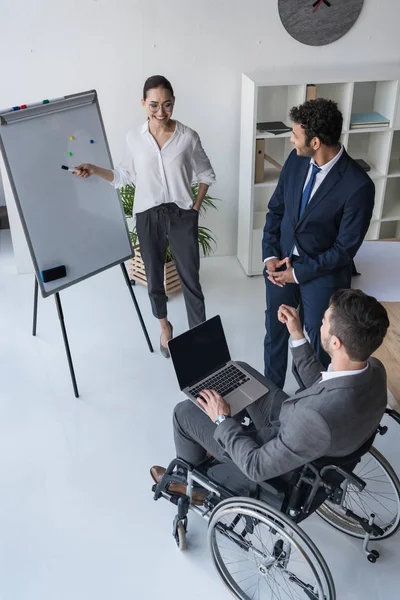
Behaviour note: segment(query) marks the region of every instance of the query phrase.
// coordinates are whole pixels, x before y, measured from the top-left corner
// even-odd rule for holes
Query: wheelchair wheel
[[[372,447],[369,453],[365,454],[354,470],[354,473],[366,483],[364,490],[360,492],[350,483],[348,484],[343,501],[343,506],[339,506],[328,500],[318,508],[317,514],[334,527],[349,535],[359,538],[364,538],[365,532],[361,525],[345,514],[345,510],[349,509],[359,516],[368,520],[371,514],[375,514],[375,524],[384,530],[384,535],[374,537],[374,539],[385,539],[397,532],[400,526],[400,482],[392,467],[379,451]]]
[[[182,522],[180,520],[177,525],[177,529],[176,534],[177,539],[176,539],[179,550],[183,551],[187,550],[186,531]]]
[[[223,581],[234,597],[243,600],[287,600],[336,600],[334,584],[329,569],[320,553],[308,536],[288,517],[262,502],[248,498],[232,498],[218,504],[210,518],[208,533],[208,540],[215,566]]]

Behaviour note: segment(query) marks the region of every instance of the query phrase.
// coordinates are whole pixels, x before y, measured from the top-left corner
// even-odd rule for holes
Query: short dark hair
[[[337,290],[330,299],[331,312],[330,317],[330,334],[339,338],[343,345],[350,359],[354,361],[366,361],[382,343],[389,326],[389,321],[387,311],[375,298],[355,289]]]
[[[171,95],[174,96],[174,92],[171,83],[163,76],[159,75],[155,75],[150,77],[145,81],[143,89],[143,99],[146,99],[148,91],[152,89],[161,88],[165,89],[171,92]]]
[[[299,106],[293,107],[290,112],[290,117],[293,122],[302,126],[305,132],[307,146],[309,146],[312,139],[315,137],[319,138],[322,143],[328,146],[333,146],[338,144],[341,135],[343,122],[343,117],[335,101],[319,98],[314,100],[310,100]]]

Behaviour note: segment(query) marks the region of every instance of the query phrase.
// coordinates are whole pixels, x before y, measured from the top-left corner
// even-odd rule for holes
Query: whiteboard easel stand
[[[69,368],[75,397],[77,398],[79,397],[79,393],[77,385],[75,373],[70,350],[68,338],[65,325],[60,296],[58,292],[54,294],[54,295],[62,332],[65,349],[66,351]],[[37,321],[38,293],[38,282],[35,276],[34,297],[33,318],[33,322],[32,335],[36,337]]]
[[[102,199],[101,223],[97,222],[96,236],[97,244],[92,243],[90,260],[87,265],[80,259],[78,265],[76,247],[71,245],[66,233],[70,233],[78,245],[82,244],[79,259],[86,250],[87,232],[91,225],[88,220],[86,228],[81,225],[83,221],[72,218],[72,211],[80,210],[79,216],[85,215],[92,220],[93,212],[83,210],[93,196],[82,188],[71,187],[59,168],[61,157],[75,155],[74,160],[78,160],[79,144],[73,153],[63,140],[75,140],[71,133],[76,131],[83,144],[89,134],[95,139],[90,139],[98,164],[103,164],[112,169],[113,165],[102,118],[96,90],[92,90],[30,105],[22,105],[0,111],[0,149],[31,256],[36,275],[35,280],[32,334],[36,337],[38,297],[39,286],[44,297],[54,294],[75,395],[79,397],[59,291],[112,267],[120,265],[150,351],[153,350],[124,262],[132,257],[133,251],[126,220],[121,202],[117,200],[115,190],[105,187],[97,191],[97,200]],[[61,282],[46,287],[49,281],[44,282],[40,265],[53,263],[55,251],[58,257],[59,264],[73,265],[72,276],[66,274],[59,278]],[[50,244],[46,246],[48,224],[47,211],[59,218],[60,210],[65,208],[63,229],[53,224],[52,230],[57,232],[57,239],[50,237]],[[111,252],[104,253],[104,234],[114,239]],[[42,169],[47,165],[52,166],[44,175]],[[38,144],[42,139],[46,139],[46,143]],[[54,189],[59,192],[55,198]],[[47,229],[43,232],[43,223]]]
[[[69,343],[64,318],[59,292],[55,292],[54,296],[63,337],[64,344],[71,378],[75,397],[78,398],[79,394]],[[129,279],[125,264],[121,263],[121,269],[129,290],[146,340],[151,353],[154,351],[136,298]],[[37,325],[38,292],[38,281],[35,276],[34,292],[33,319],[32,335],[36,337]]]

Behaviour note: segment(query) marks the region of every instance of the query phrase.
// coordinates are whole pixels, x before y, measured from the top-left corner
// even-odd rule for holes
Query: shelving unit
[[[368,68],[340,69],[335,72],[317,71],[282,73],[259,73],[242,75],[239,195],[238,257],[247,275],[262,274],[261,240],[268,205],[279,179],[280,171],[265,161],[264,182],[255,184],[255,149],[256,139],[265,139],[265,152],[282,166],[293,148],[290,141],[291,133],[276,135],[257,131],[256,124],[263,121],[282,121],[290,127],[289,112],[291,108],[304,102],[306,98],[306,87],[308,83],[317,85],[317,96],[331,99],[337,102],[343,116],[343,130],[341,140],[350,156],[364,160],[372,167],[368,174],[374,182],[376,189],[374,213],[365,240],[400,238],[400,108],[399,104],[400,70],[397,65],[386,65],[374,71]],[[356,112],[378,112],[389,119],[389,127],[351,129],[351,115]]]

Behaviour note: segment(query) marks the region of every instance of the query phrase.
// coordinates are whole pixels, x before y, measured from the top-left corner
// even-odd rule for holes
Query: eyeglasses
[[[156,112],[160,109],[160,105],[162,107],[165,112],[171,112],[173,108],[174,104],[174,100],[168,100],[162,104],[155,102],[150,102],[148,105],[150,111],[155,113]]]

